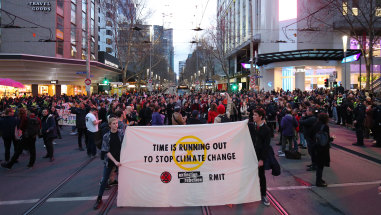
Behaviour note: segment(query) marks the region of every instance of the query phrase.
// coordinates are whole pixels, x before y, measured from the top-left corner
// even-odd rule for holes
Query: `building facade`
[[[346,44],[348,48],[346,56],[354,55],[359,53],[359,41],[349,31],[349,24],[345,22],[343,15],[348,16],[358,16],[360,4],[357,0],[342,1],[341,10],[326,10],[329,5],[325,5],[324,1],[290,0],[219,0],[217,9],[219,30],[224,39],[224,44],[229,60],[229,73],[235,76],[230,81],[240,83],[249,81],[250,63],[251,58],[259,68],[260,75],[252,74],[255,78],[259,78],[259,87],[268,90],[278,89],[291,90],[298,88],[302,90],[310,90],[324,86],[324,80],[329,78],[331,82],[343,83],[346,89],[358,88],[362,79],[361,87],[365,88],[365,71],[364,58],[358,58],[363,61],[360,67],[360,61],[341,63],[344,57],[343,46],[343,35],[347,34],[349,38]],[[373,64],[371,68],[374,80],[380,77],[380,41],[376,41],[373,47],[374,53]],[[376,17],[380,16],[381,6],[377,1],[373,1],[377,5],[374,5]],[[258,54],[250,57],[250,41],[253,41],[253,52]],[[364,43],[368,43],[369,35],[364,34]],[[376,29],[381,29],[381,26],[375,25]],[[322,20],[324,24],[316,20]]]
[[[91,61],[91,77],[93,84],[106,75],[113,76],[119,73],[113,68],[97,63],[98,47],[98,26],[99,0],[90,0],[86,1],[74,0],[48,0],[40,2],[33,2],[25,0],[21,0],[16,3],[8,1],[1,1],[1,26],[6,27],[1,29],[0,58],[1,62],[0,69],[1,76],[17,80],[25,85],[27,89],[20,89],[19,91],[35,95],[40,94],[81,94],[86,92],[84,82],[86,78],[86,58],[89,57]],[[89,34],[90,38],[87,35],[86,21],[87,13],[90,13]],[[87,53],[87,41],[90,40],[90,53]],[[38,63],[39,67],[32,67],[30,66]]]

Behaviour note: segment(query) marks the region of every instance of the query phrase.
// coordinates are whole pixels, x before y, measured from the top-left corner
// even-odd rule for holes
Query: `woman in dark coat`
[[[322,178],[323,171],[324,167],[329,167],[330,165],[330,151],[329,153],[330,147],[330,143],[323,146],[316,144],[316,162],[317,166],[316,175],[316,186],[321,187],[326,187],[327,185],[325,181]],[[330,142],[333,140],[330,135],[330,132],[328,124],[329,118],[328,114],[324,113],[320,113],[318,117],[318,121],[316,124],[314,128],[314,134],[315,134],[322,128],[323,131],[327,132],[328,136],[329,138],[330,136]]]

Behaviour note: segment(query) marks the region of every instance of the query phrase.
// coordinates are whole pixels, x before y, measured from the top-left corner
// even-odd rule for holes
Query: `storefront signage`
[[[57,29],[56,30],[56,37],[59,39],[63,40],[63,32],[61,30]]]
[[[58,84],[58,80],[51,80],[50,83],[53,84]]]
[[[33,11],[35,11],[50,12],[51,10],[51,3],[49,2],[29,2],[28,5],[31,6]]]
[[[251,64],[249,64],[241,63],[242,67],[246,69],[250,69],[251,68]],[[257,66],[254,67],[257,69],[259,69],[259,67]]]
[[[110,61],[106,60],[105,61],[105,65],[112,66],[110,67],[118,68],[118,65]]]
[[[358,54],[346,57],[345,59],[344,57],[341,63],[346,63],[353,62],[359,60],[361,53],[358,53]]]

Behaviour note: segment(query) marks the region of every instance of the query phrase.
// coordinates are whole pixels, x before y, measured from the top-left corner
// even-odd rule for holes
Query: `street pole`
[[[87,32],[86,39],[87,49],[86,66],[86,75],[87,79],[91,80],[90,61],[91,52],[90,49],[91,46],[90,41],[91,34],[90,33],[90,15],[91,11],[90,7],[89,0],[86,0],[86,11],[87,9],[86,18],[86,34]],[[86,86],[87,96],[90,96],[90,84],[87,88]]]
[[[254,51],[253,34],[253,12],[252,5],[253,7],[252,1],[254,0],[250,0],[250,17],[249,15],[250,23],[250,55],[250,80],[252,76],[253,78],[254,72],[254,68],[253,64],[254,56]],[[249,88],[250,90],[250,85]],[[250,81],[249,82],[250,84]]]
[[[346,35],[345,34],[342,38],[343,42],[343,46],[344,58],[344,68],[345,66],[344,71],[344,89],[347,89],[347,81],[346,74],[347,76],[346,72],[347,74],[346,70],[347,64],[346,66],[347,61],[346,56],[347,48],[347,44],[348,36]]]

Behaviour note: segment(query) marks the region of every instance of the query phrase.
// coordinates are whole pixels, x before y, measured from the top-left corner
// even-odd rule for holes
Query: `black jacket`
[[[330,144],[328,144],[324,146],[322,146],[318,144],[316,144],[316,162],[318,166],[325,166],[329,167],[330,165],[330,153],[329,155]],[[313,131],[314,129],[314,133],[316,133],[320,130],[322,125],[323,125],[321,122],[317,122],[314,126]],[[327,132],[329,137],[330,137],[330,133],[329,126],[325,125],[324,124],[323,130],[323,131]],[[330,138],[330,142],[334,139]]]
[[[316,124],[317,120],[317,119],[313,114],[312,116],[302,117],[299,122],[301,127],[302,125],[303,127],[303,133],[305,137],[310,143],[310,144],[314,144],[315,143],[314,138],[314,125]]]
[[[71,113],[76,114],[76,127],[80,129],[82,129],[86,128],[86,119],[85,121],[87,113],[86,107],[85,109],[84,109],[72,107],[73,108],[70,108]]]
[[[5,116],[0,119],[0,130],[3,137],[4,138],[8,139],[14,137],[15,133],[15,128],[18,124],[18,121],[16,117],[10,116]]]
[[[57,137],[57,133],[56,124],[54,119],[52,115],[50,115],[43,117],[41,120],[41,132],[44,138],[55,138]]]
[[[271,136],[271,131],[267,124],[265,122],[257,131],[256,124],[254,123],[249,123],[248,125],[250,133],[251,138],[256,152],[257,158],[259,160],[265,161],[267,159],[268,151],[270,146]]]

